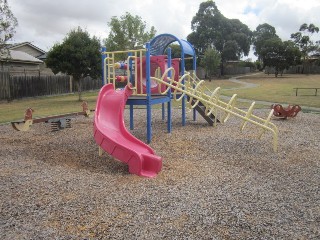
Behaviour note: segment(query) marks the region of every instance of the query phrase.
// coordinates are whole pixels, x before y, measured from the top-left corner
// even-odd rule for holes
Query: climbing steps
[[[195,105],[195,107],[194,109],[207,121],[210,126],[215,126],[213,125],[217,122],[220,122],[217,118],[213,113],[210,113],[208,116],[206,113],[206,107],[200,100],[199,102],[196,106],[195,104],[196,102],[193,98],[190,103],[193,105]],[[190,97],[187,96],[188,103],[190,101]]]

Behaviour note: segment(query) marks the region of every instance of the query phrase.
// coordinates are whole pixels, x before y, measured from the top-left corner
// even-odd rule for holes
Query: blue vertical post
[[[130,117],[130,130],[133,130],[134,128],[134,111],[133,104],[130,104],[130,109],[129,113]],[[128,64],[127,62],[130,73],[130,80],[129,78],[130,84],[133,80],[132,71],[132,60],[131,57]],[[132,56],[132,53],[130,52],[129,51],[128,56]]]
[[[133,120],[134,111],[133,104],[130,104],[130,130],[133,130],[134,128],[134,118]]]
[[[172,129],[172,123],[171,106],[171,89],[170,89],[167,96],[168,96],[170,100],[169,101],[167,104],[167,129],[168,133],[170,133]],[[171,48],[168,48],[167,53],[167,63],[169,69],[172,65],[171,56]],[[172,72],[170,70],[168,73],[168,77],[172,77],[174,78],[176,76],[172,76]]]
[[[162,120],[166,119],[165,118],[165,105],[166,104],[162,103]]]
[[[184,96],[181,101],[182,101],[182,126],[185,126],[186,122],[186,109],[185,96]],[[185,72],[185,66],[184,51],[182,47],[181,52],[181,75],[183,76]],[[184,84],[184,80],[182,80],[182,84]]]
[[[101,57],[101,64],[102,68],[101,71],[102,75],[101,78],[102,82],[102,86],[105,84],[104,79],[104,74],[106,74],[104,71],[104,61],[106,57],[106,54],[103,53],[106,52],[106,47],[102,47],[101,50],[101,54],[102,52]]]
[[[195,75],[196,73],[196,57],[194,53],[193,60],[193,69]],[[193,121],[196,121],[197,113],[196,114],[196,110],[194,107],[193,112]]]
[[[146,99],[147,117],[147,142],[150,143],[152,138],[152,134],[151,117],[151,98],[150,73],[150,42],[146,43],[146,91],[147,95]]]

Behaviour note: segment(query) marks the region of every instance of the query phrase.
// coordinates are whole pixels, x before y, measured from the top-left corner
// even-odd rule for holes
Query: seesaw
[[[82,111],[80,112],[76,112],[58,115],[56,115],[33,119],[32,113],[33,115],[34,110],[31,108],[26,109],[25,113],[24,120],[18,121],[12,121],[11,124],[14,129],[18,131],[28,131],[33,124],[45,122],[46,123],[50,123],[51,125],[51,130],[53,131],[57,131],[64,128],[70,128],[71,126],[71,118],[69,117],[73,117],[82,115],[88,118],[93,110],[89,110],[87,102],[83,102],[81,105],[82,107]]]

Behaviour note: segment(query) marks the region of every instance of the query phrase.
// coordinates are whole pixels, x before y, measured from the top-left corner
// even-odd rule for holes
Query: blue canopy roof
[[[165,54],[165,51],[168,46],[172,43],[177,41],[179,44],[181,49],[181,53],[182,57],[186,54],[193,56],[195,56],[195,52],[193,47],[192,46],[188,41],[181,39],[179,39],[173,35],[169,34],[162,34],[157,36],[150,41],[150,54],[153,55],[161,55]]]

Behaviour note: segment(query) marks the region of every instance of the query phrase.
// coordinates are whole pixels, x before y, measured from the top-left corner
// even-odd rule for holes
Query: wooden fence
[[[88,76],[82,79],[81,80],[81,87],[82,91],[98,90],[99,89],[102,87],[102,80],[100,79],[94,79]],[[77,92],[78,91],[77,86],[73,81],[73,92]]]
[[[285,73],[296,74],[296,73],[301,74],[319,74],[320,72],[320,66],[314,65],[299,65],[295,66],[291,66],[287,71],[286,69]]]
[[[224,68],[224,74],[227,75],[231,75],[246,74],[251,72],[251,71],[250,67],[228,67],[228,66]]]
[[[70,76],[12,76],[7,72],[0,72],[0,100],[10,100],[22,98],[27,97],[31,97],[51,95],[56,95],[70,93],[78,91],[78,86],[74,81],[70,80]],[[81,79],[81,87],[82,91],[96,90],[101,88],[102,84],[101,79],[93,79],[89,77]]]

